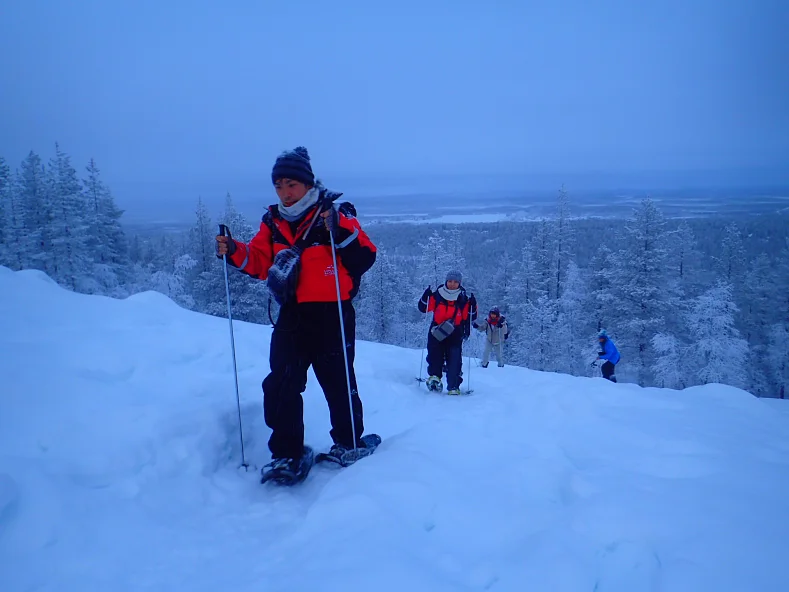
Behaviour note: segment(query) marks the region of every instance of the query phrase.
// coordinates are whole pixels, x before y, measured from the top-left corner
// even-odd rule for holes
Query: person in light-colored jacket
[[[498,307],[493,307],[489,312],[488,317],[482,321],[476,321],[472,324],[475,328],[486,333],[486,342],[482,360],[482,367],[487,369],[490,359],[491,352],[495,350],[496,359],[499,367],[504,367],[503,354],[503,342],[509,338],[509,329],[505,317],[501,315],[500,311]]]

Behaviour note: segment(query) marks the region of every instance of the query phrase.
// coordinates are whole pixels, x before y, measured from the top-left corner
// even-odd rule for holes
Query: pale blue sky
[[[557,1],[448,0],[250,1],[6,0],[0,13],[0,153],[16,166],[31,148],[48,157],[57,140],[80,167],[93,155],[112,185],[123,188],[133,181],[163,187],[212,181],[231,187],[234,179],[270,187],[270,167],[278,151],[300,144],[308,146],[318,174],[361,176],[445,173],[501,174],[619,172],[789,166],[789,2],[779,0]]]

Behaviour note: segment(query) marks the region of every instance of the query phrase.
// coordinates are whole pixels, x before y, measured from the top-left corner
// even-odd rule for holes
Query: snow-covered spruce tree
[[[670,262],[669,267],[673,267],[673,277],[678,280],[678,285],[681,295],[686,298],[691,298],[697,295],[700,283],[699,279],[701,263],[701,255],[698,249],[694,232],[686,220],[682,220],[676,229],[670,233],[669,239],[670,249]]]
[[[40,157],[32,150],[21,164],[17,180],[20,209],[19,213],[23,226],[16,239],[23,257],[22,265],[26,268],[39,269],[54,278],[54,270],[52,258],[48,255],[53,249],[51,236],[53,213],[51,194],[47,185],[45,170]]]
[[[769,339],[769,349],[768,347],[766,358],[770,372],[769,378],[774,386],[774,390],[770,395],[784,399],[789,397],[789,323],[784,322],[774,324],[771,328]]]
[[[453,269],[460,270],[464,275],[468,275],[467,264],[465,259],[461,232],[460,225],[454,225],[447,234],[446,242],[445,246],[447,250],[451,263]]]
[[[555,276],[555,296],[560,299],[562,289],[565,283],[565,276],[567,267],[572,259],[574,246],[574,234],[570,219],[569,196],[563,184],[558,194],[557,207],[557,218],[555,224],[555,241],[556,245],[554,258]]]
[[[514,353],[527,367],[542,371],[558,371],[556,330],[558,315],[558,302],[555,297],[554,250],[555,241],[551,235],[552,227],[549,221],[543,220],[538,224],[536,233],[531,242],[530,254],[526,255],[523,270],[525,284],[529,286],[530,296],[523,304],[520,311],[521,320],[518,340],[513,345]]]
[[[658,333],[652,337],[652,346],[656,356],[652,366],[655,385],[662,388],[681,389],[688,385],[685,357],[686,347],[672,334]]]
[[[524,338],[530,329],[529,324],[532,308],[532,302],[538,298],[535,289],[537,282],[535,264],[530,245],[526,245],[521,250],[520,260],[516,261],[513,271],[513,277],[505,292],[505,299],[508,304],[507,313],[508,324],[512,336],[509,340],[509,347],[508,358],[513,364],[527,366],[532,344],[529,340]]]
[[[119,296],[127,292],[126,284],[130,281],[130,270],[129,245],[120,222],[123,212],[117,206],[109,189],[101,180],[100,171],[93,158],[86,167],[87,177],[82,180],[84,200],[87,206],[86,213],[89,229],[86,243],[93,262],[93,273],[98,286],[97,291],[112,296]]]
[[[173,263],[172,270],[163,270],[155,271],[149,278],[150,286],[144,289],[151,289],[163,293],[184,308],[195,309],[195,304],[194,299],[190,293],[189,279],[190,271],[198,264],[190,254],[182,254],[175,257]]]
[[[774,275],[772,263],[767,255],[763,253],[751,261],[744,277],[743,285],[740,291],[741,300],[739,320],[743,329],[743,336],[748,343],[749,349],[747,389],[758,396],[767,396],[771,390],[769,377],[770,371],[767,360],[767,351],[774,305],[776,293],[776,279]]]
[[[586,329],[588,324],[584,307],[586,300],[586,285],[580,269],[573,260],[570,260],[562,277],[560,295],[558,302],[558,320],[555,333],[558,354],[557,365],[558,371],[578,376],[585,375],[588,364],[588,358],[585,354],[589,347],[588,333]]]
[[[15,254],[12,249],[12,232],[10,227],[11,213],[13,209],[12,204],[12,187],[11,170],[4,158],[0,156],[0,265],[10,267],[14,264]]]
[[[720,273],[725,281],[731,283],[735,288],[741,284],[745,272],[746,262],[746,258],[745,249],[743,245],[741,233],[736,223],[732,222],[726,226],[722,240],[719,255],[714,258]]]
[[[222,303],[226,298],[224,284],[224,275],[220,278],[215,277],[222,271],[217,262],[215,246],[215,237],[219,228],[213,224],[207,209],[201,197],[199,196],[195,213],[196,219],[188,234],[188,247],[187,252],[196,263],[189,273],[189,291],[194,301],[195,310],[206,313],[210,310],[221,310]]]
[[[689,368],[695,379],[701,384],[721,383],[743,388],[747,385],[747,375],[746,364],[748,352],[748,342],[741,337],[735,326],[735,316],[738,310],[733,297],[733,289],[730,283],[721,280],[714,286],[693,300],[687,315],[687,324],[690,341],[687,357]]]
[[[30,237],[26,234],[25,211],[22,195],[21,175],[18,170],[9,178],[9,199],[7,203],[7,209],[8,223],[7,227],[9,264],[13,269],[19,270],[25,268],[30,259],[30,254],[35,247]]]
[[[615,298],[612,286],[613,263],[614,259],[612,251],[605,243],[601,243],[590,263],[590,285],[588,310],[593,311],[591,317],[594,324],[593,330],[598,331],[609,325],[616,314]]]
[[[53,279],[70,289],[90,292],[94,292],[92,261],[88,254],[88,234],[89,226],[86,211],[87,210],[76,171],[71,164],[70,157],[62,151],[56,142],[55,155],[50,161],[48,174],[52,216],[49,221],[53,249],[51,255],[54,264]]]
[[[784,248],[779,255],[775,266],[776,278],[775,286],[776,300],[775,321],[770,328],[766,357],[769,369],[769,374],[774,396],[781,398],[789,398],[789,238],[787,236]]]
[[[435,229],[427,238],[426,242],[419,243],[421,253],[418,263],[418,275],[419,285],[414,287],[414,293],[418,292],[420,297],[426,286],[431,286],[433,290],[443,283],[447,272],[456,268],[457,263],[453,254],[446,246],[445,238]]]
[[[378,247],[375,264],[362,278],[357,305],[357,334],[360,339],[383,343],[408,346],[404,324],[411,315],[406,314],[404,306],[416,310],[416,299],[403,299],[397,288],[405,282],[403,271],[390,257],[387,250]]]
[[[654,354],[651,350],[652,337],[665,328],[667,316],[678,306],[675,281],[669,278],[666,265],[667,253],[665,219],[650,198],[644,199],[625,226],[623,239],[624,247],[616,255],[612,256],[611,285],[617,311],[617,316],[607,328],[610,332],[612,328],[621,336],[622,363],[635,367],[638,385],[645,386],[652,384],[652,368],[654,361]]]
[[[224,262],[216,257],[214,243],[219,227],[211,225],[210,218],[202,201],[199,199],[196,214],[196,222],[189,233],[190,255],[198,262],[196,268],[202,265],[201,271],[192,275],[191,292],[196,308],[204,313],[227,318],[227,299],[223,268]],[[229,264],[228,269],[228,281],[230,289],[231,303],[234,319],[268,325],[269,295],[265,282],[248,276]],[[218,216],[218,223],[225,224],[230,230],[232,238],[248,243],[257,231],[236,208],[231,195],[227,192],[224,211]],[[272,315],[276,318],[278,311],[276,303],[272,301]]]

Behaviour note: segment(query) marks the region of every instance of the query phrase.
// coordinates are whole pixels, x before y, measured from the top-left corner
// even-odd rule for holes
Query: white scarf
[[[438,289],[439,294],[447,301],[453,302],[457,299],[461,292],[461,288],[459,287],[453,290],[446,289],[445,285],[441,285]]]
[[[286,206],[280,202],[278,205],[279,212],[286,221],[293,222],[299,220],[307,210],[317,203],[320,193],[320,189],[317,184],[313,187],[298,201],[290,206]]]

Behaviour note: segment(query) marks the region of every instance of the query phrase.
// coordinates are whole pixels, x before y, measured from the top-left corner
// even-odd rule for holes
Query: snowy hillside
[[[13,272],[0,267],[0,336],[0,588],[4,591],[278,591],[282,590],[469,591],[776,591],[789,589],[789,413],[737,389],[714,385],[679,392],[510,368],[471,369],[472,396],[453,398],[430,394],[414,380],[422,352],[360,342],[357,369],[368,429],[385,439],[376,454],[341,472],[317,465],[304,484],[290,489],[260,485],[257,470],[242,470],[227,321],[186,311],[155,292],[120,300],[70,293],[37,272]],[[269,328],[237,323],[235,331],[247,458],[257,469],[268,460],[260,384],[267,371]],[[327,408],[311,372],[305,403],[307,442],[320,449],[329,445]]]

